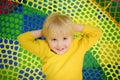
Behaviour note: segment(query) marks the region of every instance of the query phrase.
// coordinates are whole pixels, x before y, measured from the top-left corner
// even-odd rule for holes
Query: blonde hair
[[[74,29],[73,24],[71,18],[65,15],[63,15],[59,13],[54,13],[50,15],[49,15],[46,19],[43,26],[43,30],[41,31],[43,31],[43,35],[48,39],[59,36],[64,36],[62,35],[69,36],[73,36],[74,32]]]

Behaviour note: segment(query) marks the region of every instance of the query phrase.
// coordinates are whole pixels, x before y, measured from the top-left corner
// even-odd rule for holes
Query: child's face
[[[72,37],[70,36],[61,36],[59,37],[54,37],[50,39],[47,40],[50,48],[52,51],[58,54],[63,54],[68,50],[70,46],[72,41]]]

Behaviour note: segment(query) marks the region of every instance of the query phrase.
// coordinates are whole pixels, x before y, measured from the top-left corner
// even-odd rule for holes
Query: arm
[[[99,39],[101,37],[102,31],[100,28],[91,26],[85,26],[87,25],[83,26],[82,26],[78,24],[77,24],[73,27],[75,27],[76,31],[82,33],[82,37],[83,35],[82,39],[78,40],[84,44],[82,45],[86,45],[82,47],[86,47],[86,49],[90,49],[89,48],[93,46],[91,45],[94,45]],[[78,37],[78,39],[79,39],[79,38]]]
[[[27,50],[32,53],[37,54],[35,55],[41,56],[42,55],[45,48],[45,46],[46,44],[44,40],[35,40],[35,38],[38,38],[42,36],[42,31],[40,30],[36,30],[34,31],[26,32],[21,34],[18,36],[18,40],[20,44],[22,47],[23,48]]]

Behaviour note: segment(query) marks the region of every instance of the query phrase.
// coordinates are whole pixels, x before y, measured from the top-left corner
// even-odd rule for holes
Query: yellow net
[[[67,0],[17,0],[1,0],[0,3],[0,79],[3,80],[19,80],[17,79],[26,80],[40,80],[45,79],[45,75],[41,70],[41,63],[42,65],[40,58],[35,55],[34,55],[20,47],[18,42],[16,38],[21,33],[33,30],[42,29],[42,26],[45,19],[50,13],[59,12],[63,14],[69,15],[73,20],[76,23],[91,25],[93,25],[102,29],[102,36],[98,42],[87,52],[86,53],[84,61],[83,70],[83,80],[119,80],[120,78],[120,30],[118,26],[119,26],[120,18],[120,6],[119,0]]]

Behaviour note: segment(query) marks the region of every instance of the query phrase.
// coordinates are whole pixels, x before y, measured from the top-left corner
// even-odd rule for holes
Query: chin
[[[66,51],[62,52],[57,52],[57,54],[61,54],[59,55],[65,54]]]
[[[56,53],[60,55],[65,54],[63,53]]]

